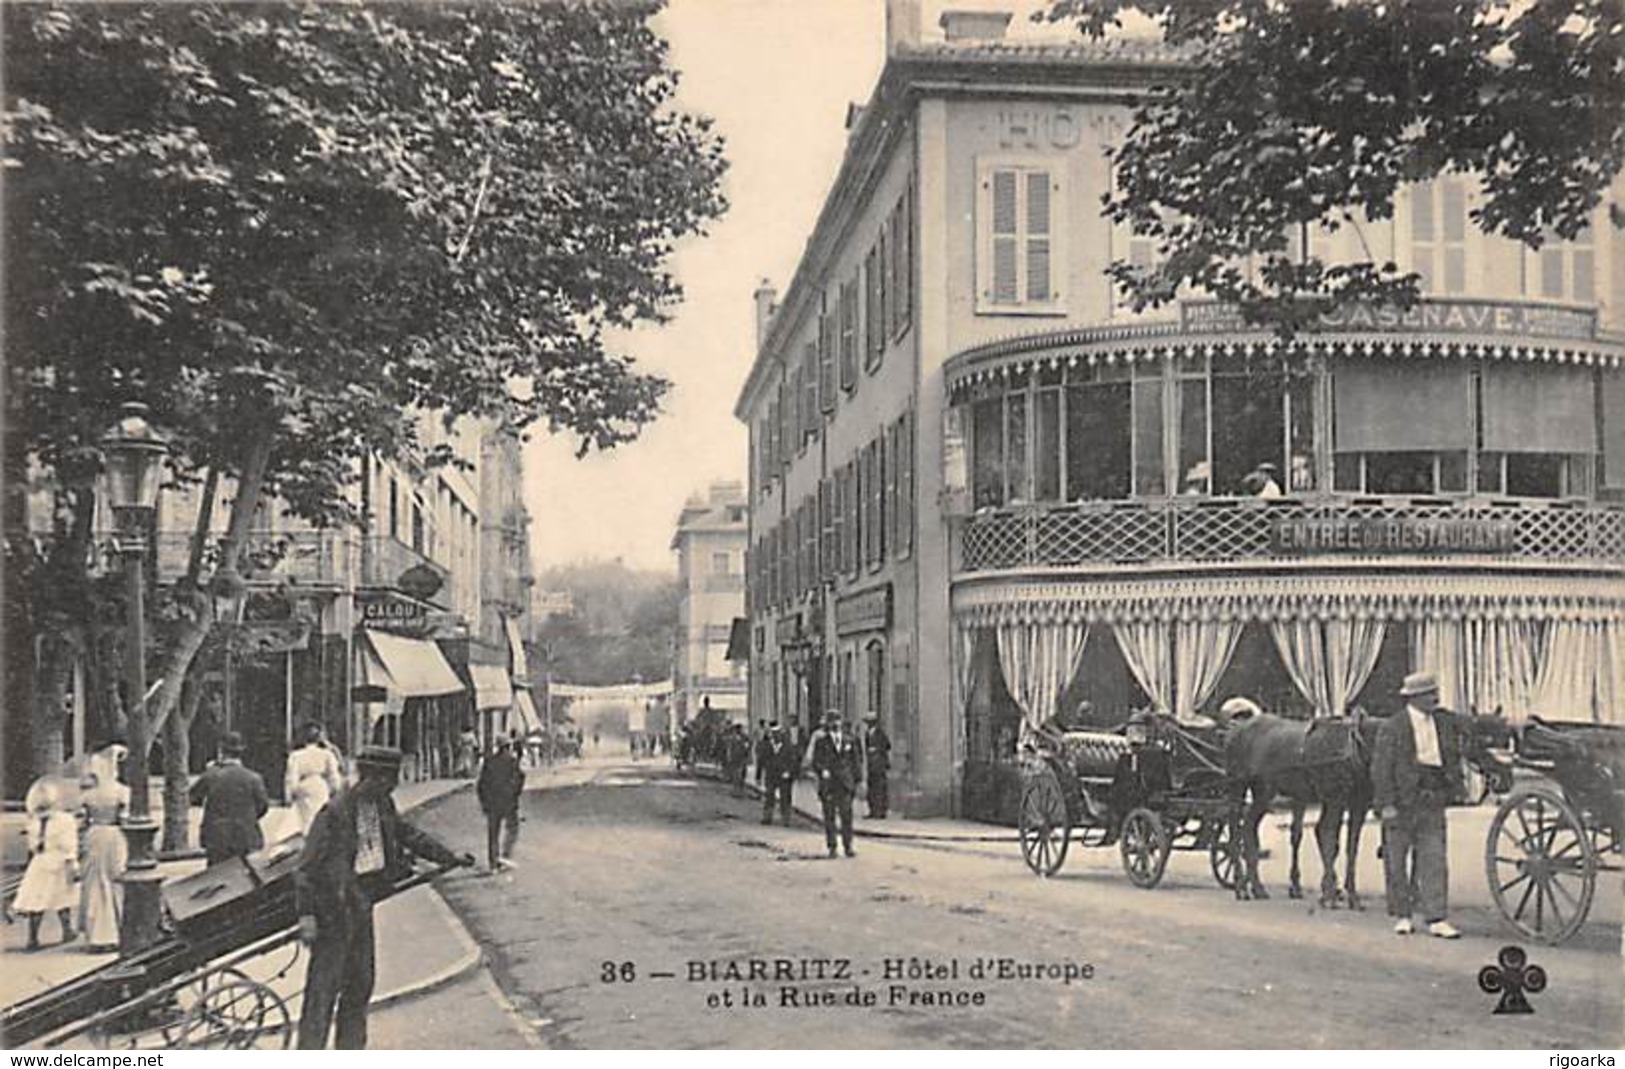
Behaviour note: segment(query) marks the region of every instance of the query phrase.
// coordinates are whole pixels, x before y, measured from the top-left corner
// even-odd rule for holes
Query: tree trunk
[[[31,765],[36,778],[55,772],[63,761],[65,749],[63,725],[73,661],[73,647],[63,634],[43,634],[38,644],[39,656],[37,681],[34,693],[34,714],[31,728],[32,756]]]
[[[177,708],[186,677],[213,625],[206,595],[199,589],[192,592],[189,611],[183,610],[184,621],[177,627],[174,645],[166,653],[159,668],[160,682],[148,706],[149,725],[154,736],[163,728]],[[273,444],[273,434],[264,433],[255,435],[238,482],[227,533],[222,543],[218,571],[235,571],[261,496],[264,480]],[[139,755],[137,760],[145,760],[148,755]]]
[[[163,730],[164,747],[163,784],[163,828],[160,853],[171,854],[184,853],[190,846],[189,758],[190,754],[190,729],[200,704],[203,687],[195,676],[186,680],[178,708],[165,722]]]

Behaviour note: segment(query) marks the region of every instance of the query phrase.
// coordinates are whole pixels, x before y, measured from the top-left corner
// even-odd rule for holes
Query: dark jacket
[[[842,732],[838,745],[833,735],[821,729],[814,734],[810,748],[811,756],[810,766],[818,781],[820,796],[830,793],[851,795],[863,777],[861,748],[852,732]]]
[[[866,767],[871,776],[886,773],[890,768],[890,759],[891,743],[884,729],[878,726],[866,730],[863,743]]]
[[[203,807],[200,835],[201,845],[211,860],[246,855],[264,847],[264,839],[259,821],[269,810],[269,798],[261,775],[235,762],[210,766],[190,789],[190,801]]]
[[[460,859],[440,842],[401,818],[389,795],[377,799],[386,863],[383,875],[368,878],[367,887],[354,871],[358,844],[356,812],[360,796],[351,788],[334,795],[318,814],[306,838],[295,875],[296,900],[299,916],[316,916],[319,930],[331,930],[331,925],[344,924],[348,907],[364,907],[381,896],[385,887],[409,868],[411,856],[418,856],[443,865],[458,865]]]
[[[482,811],[488,814],[506,815],[516,810],[525,781],[525,774],[516,756],[511,751],[501,750],[487,757],[481,766],[476,785],[476,792]]]
[[[790,741],[781,735],[776,739],[770,734],[758,741],[756,752],[756,782],[780,783],[796,778],[799,762],[795,748]]]
[[[1379,811],[1390,804],[1406,811],[1418,804],[1422,783],[1422,767],[1417,763],[1414,737],[1407,708],[1402,707],[1397,713],[1387,718],[1380,727],[1373,752],[1371,766],[1374,793],[1373,804]],[[1464,797],[1460,744],[1455,716],[1446,710],[1437,710],[1433,714],[1447,790],[1447,800]]]

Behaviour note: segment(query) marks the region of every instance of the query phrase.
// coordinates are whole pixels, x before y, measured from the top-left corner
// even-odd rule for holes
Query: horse
[[[1299,859],[1305,807],[1314,802],[1322,807],[1315,832],[1323,867],[1319,905],[1335,909],[1344,899],[1352,911],[1365,908],[1357,890],[1356,872],[1360,838],[1374,796],[1369,764],[1380,722],[1357,707],[1349,717],[1306,721],[1294,720],[1257,711],[1230,723],[1225,744],[1224,761],[1232,810],[1232,841],[1237,844],[1242,866],[1235,887],[1237,899],[1263,899],[1269,897],[1258,875],[1259,824],[1275,797],[1284,795],[1292,804],[1290,898],[1303,898]],[[1346,875],[1342,889],[1338,887],[1336,869],[1344,817],[1348,819]]]

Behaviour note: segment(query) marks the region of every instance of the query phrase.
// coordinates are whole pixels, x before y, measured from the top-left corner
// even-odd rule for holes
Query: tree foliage
[[[681,592],[671,575],[631,569],[618,562],[584,563],[549,569],[537,580],[543,589],[570,591],[573,605],[571,613],[548,617],[538,629],[538,639],[556,680],[587,685],[621,684],[637,678],[650,682],[666,678],[671,674]]]
[[[8,5],[3,6],[7,483],[43,473],[71,516],[85,516],[100,463],[97,445],[124,400],[145,400],[169,437],[180,478],[229,477],[231,527],[216,559],[233,567],[255,508],[273,496],[291,513],[321,525],[355,518],[349,486],[360,457],[444,460],[416,442],[416,412],[479,418],[575,435],[583,449],[623,443],[656,415],[667,382],[608,349],[608,332],[663,317],[681,294],[665,263],[676,242],[721,213],[722,146],[706,119],[678,110],[666,46],[647,26],[657,3]],[[200,586],[192,618],[167,652],[156,716],[161,720],[207,630]],[[56,540],[68,570],[83,569],[88,546]]]
[[[1193,286],[1238,304],[1249,317],[1289,332],[1328,308],[1351,302],[1415,303],[1418,278],[1369,255],[1328,263],[1302,251],[1304,228],[1337,230],[1392,217],[1396,190],[1444,174],[1470,175],[1481,187],[1470,217],[1480,229],[1537,247],[1554,236],[1572,238],[1587,224],[1625,161],[1625,6],[1612,0],[1106,0],[1053,0],[1038,18],[1075,22],[1089,36],[1112,33],[1130,7],[1159,20],[1167,42],[1187,60],[1184,71],[1143,101],[1115,157],[1116,194],[1107,200],[1107,215],[1158,241],[1160,265],[1148,271],[1114,263],[1111,273],[1141,307],[1170,300],[1180,287]]]

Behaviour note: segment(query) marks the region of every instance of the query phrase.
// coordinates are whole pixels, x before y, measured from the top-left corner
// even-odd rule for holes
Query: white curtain
[[[1470,692],[1467,679],[1463,624],[1459,619],[1436,618],[1418,620],[1412,623],[1410,632],[1411,670],[1432,672],[1439,682],[1441,707],[1456,712],[1469,712],[1467,699]]]
[[[980,629],[965,623],[959,623],[955,630],[955,645],[954,682],[957,688],[957,703],[963,717],[968,722],[970,704],[976,681],[976,651]]]
[[[1075,674],[1086,642],[1088,627],[1087,623],[1071,621],[1052,621],[1040,623],[1000,623],[995,632],[1000,665],[1008,691],[1022,709],[1024,728],[1029,731],[1055,716],[1061,695]]]
[[[1603,650],[1600,639],[1604,624],[1592,621],[1558,620],[1547,625],[1539,656],[1539,669],[1531,703],[1531,710],[1546,718],[1590,721],[1595,718],[1594,697],[1598,688]]]
[[[1191,719],[1199,708],[1211,697],[1232,657],[1243,626],[1239,620],[1180,620],[1175,624],[1174,633],[1176,717],[1181,720]]]
[[[1598,668],[1596,687],[1596,717],[1602,723],[1625,724],[1625,621],[1615,619],[1603,622],[1597,630]]]
[[[1319,717],[1343,715],[1368,679],[1380,652],[1385,629],[1383,621],[1374,619],[1332,620],[1297,619],[1272,622],[1271,634],[1283,662],[1298,689],[1311,704]]]
[[[1171,627],[1165,622],[1150,619],[1114,623],[1113,630],[1117,642],[1134,677],[1159,711],[1172,710],[1172,673]]]
[[[1480,713],[1488,714],[1499,710],[1511,722],[1523,722],[1531,710],[1537,679],[1537,659],[1541,642],[1540,625],[1533,621],[1496,619],[1467,620],[1465,624],[1472,706]]]

